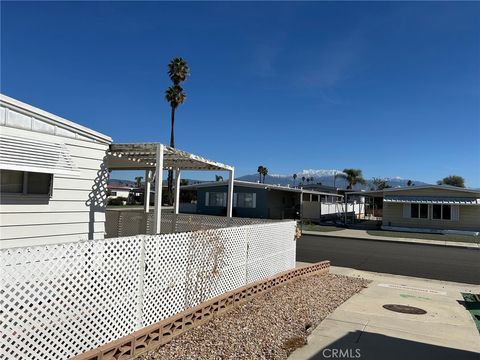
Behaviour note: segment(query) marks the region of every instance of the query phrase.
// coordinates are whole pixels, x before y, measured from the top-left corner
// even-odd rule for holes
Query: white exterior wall
[[[93,132],[90,139],[87,129],[9,98],[1,96],[0,109],[0,132],[5,135],[22,137],[39,140],[64,143],[79,171],[79,176],[53,175],[53,189],[51,197],[19,194],[2,194],[0,201],[0,247],[4,248],[57,243],[93,239],[102,239],[104,235],[105,209],[107,172],[104,166],[104,158],[111,140],[103,135]],[[75,125],[80,128],[75,130]]]

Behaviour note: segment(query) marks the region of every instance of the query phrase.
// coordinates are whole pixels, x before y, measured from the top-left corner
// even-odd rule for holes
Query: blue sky
[[[111,136],[117,142],[169,141],[169,106],[164,100],[164,90],[170,85],[165,66],[173,56],[182,56],[190,63],[191,75],[184,85],[188,99],[178,110],[176,121],[176,144],[179,148],[234,165],[238,175],[254,173],[259,164],[266,165],[271,173],[288,174],[306,169],[361,168],[366,177],[400,177],[432,182],[451,174],[464,176],[469,187],[480,187],[480,3],[419,2],[255,3],[67,2],[1,2],[1,92]]]

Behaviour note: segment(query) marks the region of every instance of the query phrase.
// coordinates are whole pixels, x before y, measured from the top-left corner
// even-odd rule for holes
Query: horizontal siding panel
[[[91,189],[62,189],[54,188],[53,193],[51,200],[57,200],[55,201],[63,200],[84,201],[86,202],[90,200],[90,198],[94,196],[92,193]],[[96,195],[98,199],[98,195]]]
[[[76,178],[75,177],[67,178],[56,176],[55,175],[53,186],[54,186],[54,190],[58,188],[59,189],[70,189],[87,190],[91,190],[94,185],[94,181],[92,179]]]
[[[84,179],[91,179],[92,183],[99,175],[99,172],[100,168],[96,169],[86,169],[80,168],[78,169],[79,173],[79,178]],[[101,174],[100,175],[104,176],[105,175]]]
[[[6,203],[7,199],[6,200],[4,196],[0,201],[0,213],[8,213],[17,212],[24,213],[47,212],[51,212],[82,211],[90,211],[90,206],[86,205],[85,201],[73,201],[69,200],[65,201],[59,201],[51,200],[48,202],[40,202],[34,203],[31,201],[24,200],[23,203],[16,199],[14,203],[10,202]]]
[[[33,213],[12,213],[0,214],[0,227],[9,226],[24,226],[26,223],[32,225],[49,224],[82,223],[90,222],[91,214],[87,211],[82,212],[55,212]],[[101,212],[96,212],[92,214],[94,221],[99,222],[105,222],[105,213]]]
[[[50,245],[63,243],[80,241],[84,240],[88,240],[88,233],[79,233],[77,234],[62,235],[42,237],[44,236],[37,237],[33,237],[21,239],[16,239],[6,240],[0,241],[0,248],[4,249],[7,248],[21,247],[41,245]],[[104,232],[93,233],[93,239],[104,239]]]
[[[89,233],[89,222],[86,223],[51,224],[4,227],[0,227],[0,238],[3,240],[24,238],[33,237],[45,237],[59,235],[66,235],[82,233]],[[105,227],[103,222],[94,223],[94,232],[104,232]]]
[[[89,148],[99,150],[105,150],[108,148],[108,144],[99,143],[87,140],[83,140],[47,134],[24,129],[14,128],[6,126],[1,126],[1,130],[2,134],[25,137],[30,139],[50,141],[53,142],[62,142],[69,146],[81,148]]]
[[[71,156],[72,161],[75,165],[76,167],[81,168],[87,169],[100,170],[103,162],[102,159],[91,159],[80,157]]]

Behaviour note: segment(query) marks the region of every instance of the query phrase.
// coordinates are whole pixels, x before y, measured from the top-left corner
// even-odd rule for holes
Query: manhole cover
[[[418,315],[422,315],[427,313],[425,310],[415,307],[403,305],[395,304],[386,304],[382,307],[388,310],[401,313]]]

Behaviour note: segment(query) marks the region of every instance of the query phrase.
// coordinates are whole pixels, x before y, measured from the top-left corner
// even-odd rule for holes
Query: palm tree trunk
[[[173,205],[173,170],[169,170],[168,173],[168,180],[167,178],[168,190],[167,192],[168,196],[168,203],[169,205]],[[170,143],[170,147],[175,147],[174,138],[174,128],[175,112],[175,108],[173,105],[171,108],[171,126]],[[162,186],[162,184],[159,185]]]
[[[171,108],[171,126],[170,143],[170,147],[175,147],[174,140],[174,130],[175,112],[175,108],[173,105]]]

